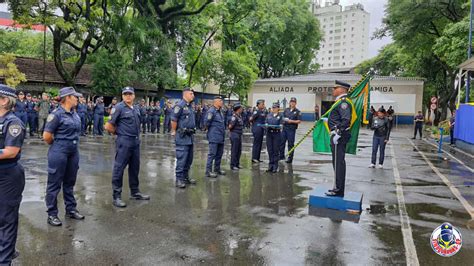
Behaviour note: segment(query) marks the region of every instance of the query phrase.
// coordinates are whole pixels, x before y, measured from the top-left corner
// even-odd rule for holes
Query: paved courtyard
[[[439,155],[431,140],[411,140],[412,133],[410,128],[399,128],[394,131],[386,152],[385,169],[369,169],[372,133],[364,129],[360,135],[358,156],[348,155],[346,190],[363,192],[363,210],[360,216],[333,212],[323,213],[308,209],[308,196],[314,185],[334,182],[330,156],[312,153],[312,141],[310,137],[297,149],[293,166],[281,162],[282,170],[277,174],[264,173],[268,163],[266,152],[262,153],[265,163],[253,166],[250,161],[252,134],[245,134],[242,161],[243,169],[236,173],[229,170],[230,144],[226,143],[223,166],[228,175],[214,179],[204,178],[204,171],[207,155],[207,142],[203,133],[197,134],[192,175],[199,183],[182,191],[174,187],[175,152],[171,136],[160,134],[142,136],[140,185],[142,192],[152,195],[149,202],[129,200],[126,186],[123,196],[129,206],[123,210],[112,206],[111,174],[114,157],[114,142],[110,136],[81,138],[80,148],[81,158],[76,191],[79,209],[87,218],[83,221],[65,220],[62,227],[52,227],[47,224],[44,200],[47,175],[47,146],[38,139],[26,139],[22,154],[22,163],[25,168],[27,181],[20,213],[20,224],[17,248],[21,254],[15,265],[157,265],[189,264],[276,265],[371,265],[406,264],[408,260],[422,265],[444,263],[455,265],[471,265],[474,261],[474,170],[474,156],[445,146],[446,153]],[[459,253],[449,258],[443,258],[432,252],[429,239],[433,230],[444,222],[449,222],[461,230],[464,245]],[[297,141],[310,127],[312,123],[304,123],[298,130]],[[64,217],[63,203],[60,199],[60,218]],[[129,182],[125,174],[125,187]]]

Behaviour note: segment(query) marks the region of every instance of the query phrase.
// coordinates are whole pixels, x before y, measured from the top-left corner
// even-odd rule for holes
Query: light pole
[[[471,57],[472,49],[472,22],[474,10],[474,0],[471,0],[470,13],[469,31],[469,35],[468,54],[468,59],[472,58]],[[470,86],[470,73],[468,70],[466,74],[467,75],[466,90],[465,102],[467,103],[469,102]]]

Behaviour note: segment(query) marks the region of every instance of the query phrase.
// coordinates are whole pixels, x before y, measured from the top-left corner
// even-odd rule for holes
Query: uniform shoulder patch
[[[236,120],[235,116],[233,116],[231,120],[234,121]]]
[[[175,114],[179,113],[180,109],[181,109],[180,106],[176,105],[174,108],[174,112]]]
[[[213,117],[213,113],[212,112],[208,112],[207,117],[207,119],[211,119]]]
[[[346,109],[347,109],[349,105],[345,102],[341,103],[341,108],[345,110]]]
[[[257,111],[254,111],[253,113],[254,115],[257,114]]]
[[[47,122],[49,122],[53,121],[55,117],[54,114],[49,114],[47,118]]]
[[[17,124],[12,124],[14,125],[10,125],[8,131],[11,136],[15,137],[19,136],[22,132],[22,128],[21,125]]]

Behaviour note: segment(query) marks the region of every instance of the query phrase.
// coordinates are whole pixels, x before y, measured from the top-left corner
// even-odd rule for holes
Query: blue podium
[[[310,193],[309,204],[311,207],[332,209],[336,210],[354,212],[362,212],[362,202],[363,194],[358,192],[345,192],[344,197],[330,197],[325,195],[325,191],[326,192],[333,187],[327,184],[322,184],[316,186],[314,190]]]

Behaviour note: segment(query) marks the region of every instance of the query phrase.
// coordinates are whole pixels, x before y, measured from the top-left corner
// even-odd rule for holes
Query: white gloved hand
[[[285,122],[288,122],[290,119],[286,117],[284,119]]]
[[[332,139],[333,144],[336,145],[338,144],[338,140],[342,137],[340,135],[335,132],[334,133]]]

